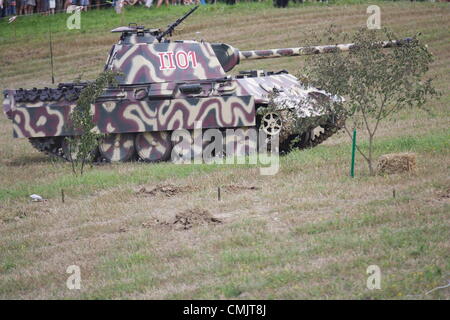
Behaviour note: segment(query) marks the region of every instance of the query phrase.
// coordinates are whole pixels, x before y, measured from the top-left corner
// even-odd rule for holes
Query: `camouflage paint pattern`
[[[33,104],[26,104],[26,103],[16,106],[11,113],[11,117],[13,124],[13,135],[15,138],[36,137],[46,137],[67,135],[71,135],[72,133],[70,129],[69,116],[76,104],[72,104],[67,106],[61,106],[56,104],[40,102]]]
[[[117,133],[163,131],[182,129],[193,129],[196,122],[200,123],[202,128],[213,128],[251,126],[255,124],[254,98],[250,96],[218,96],[214,97],[196,98],[192,97],[181,99],[131,101],[125,99],[121,101],[106,101],[92,105],[93,119],[96,124],[96,131],[103,133]],[[73,135],[69,121],[69,115],[75,106],[74,104],[62,107],[40,102],[34,106],[24,105],[16,107],[12,112],[14,136],[19,138],[28,137],[63,136]]]

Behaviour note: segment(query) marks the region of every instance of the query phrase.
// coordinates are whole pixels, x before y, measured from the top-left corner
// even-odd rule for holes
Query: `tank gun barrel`
[[[317,54],[338,52],[339,51],[344,52],[358,49],[358,45],[354,43],[347,44],[328,45],[318,46],[309,46],[290,48],[275,49],[261,50],[243,51],[239,51],[239,61],[250,60],[270,58],[274,58],[292,56],[299,56]],[[389,48],[403,45],[412,41],[412,38],[404,38],[406,39],[385,41],[377,43],[381,48]]]

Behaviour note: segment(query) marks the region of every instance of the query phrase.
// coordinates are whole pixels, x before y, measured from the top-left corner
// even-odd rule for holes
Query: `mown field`
[[[357,157],[356,178],[349,178],[350,142],[341,132],[317,148],[293,152],[281,158],[280,172],[273,176],[262,176],[255,165],[189,165],[132,163],[94,166],[81,177],[72,176],[70,164],[53,160],[35,151],[26,140],[13,140],[10,121],[0,115],[0,298],[57,299],[88,298],[212,299],[219,298],[260,299],[450,299],[449,288],[426,293],[436,287],[446,285],[450,278],[450,132],[449,128],[450,82],[450,8],[447,3],[371,2],[381,6],[381,22],[405,37],[420,32],[436,58],[430,72],[443,96],[427,104],[430,111],[406,111],[381,126],[375,149],[376,155],[407,151],[417,153],[418,167],[416,173],[370,177],[362,157]],[[277,10],[268,3],[243,3],[233,6],[202,6],[173,38],[180,39],[202,38],[212,42],[226,42],[242,50],[298,46],[308,38],[308,31],[322,31],[333,22],[348,32],[366,25],[366,3],[353,1],[336,4],[296,5]],[[109,49],[118,36],[107,31],[121,24],[121,18],[110,9],[82,13],[82,30],[64,29],[66,14],[51,17],[56,82],[72,81],[79,74],[90,80],[101,71]],[[0,20],[0,89],[51,85],[48,36],[49,17],[19,17],[15,26]],[[128,9],[123,20],[162,28],[187,10],[184,6],[167,9]],[[295,74],[302,73],[302,57],[248,62],[237,67],[235,71],[250,69],[287,70]],[[69,290],[66,286],[68,265],[78,265],[81,269],[81,290]],[[366,269],[370,265],[379,265],[382,277],[380,290],[368,290]],[[28,198],[34,192],[48,200],[34,203]],[[363,132],[357,134],[361,145],[366,147]],[[217,187],[221,187],[221,201],[217,200]],[[65,194],[65,202],[61,198],[61,188]]]

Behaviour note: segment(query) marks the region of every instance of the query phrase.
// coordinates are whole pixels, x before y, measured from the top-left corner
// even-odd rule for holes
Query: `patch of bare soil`
[[[213,224],[219,224],[223,221],[215,217],[207,210],[199,208],[193,208],[177,213],[172,221],[163,221],[159,219],[155,218],[151,221],[142,223],[142,226],[147,228],[152,227],[161,227],[168,228],[176,230],[186,230],[190,229],[195,226]]]
[[[229,192],[237,192],[247,190],[255,190],[255,191],[260,189],[259,187],[251,186],[233,185],[225,185],[227,186],[223,186],[222,189]]]
[[[195,188],[191,186],[178,186],[169,184],[167,185],[158,185],[155,187],[151,189],[147,189],[146,187],[143,187],[136,192],[137,195],[145,195],[152,196],[163,195],[167,197],[172,197],[177,195],[177,194],[189,192],[194,191]]]
[[[45,202],[33,202],[33,205],[31,205],[19,208],[15,210],[8,212],[8,214],[0,216],[0,221],[1,221],[6,224],[11,222],[18,221],[25,218],[33,216],[50,214],[51,210],[42,206],[45,205]]]
[[[157,218],[151,218],[153,219],[147,222],[142,223],[142,227],[146,228],[157,227],[170,227],[171,225],[171,223],[167,221],[163,221]]]

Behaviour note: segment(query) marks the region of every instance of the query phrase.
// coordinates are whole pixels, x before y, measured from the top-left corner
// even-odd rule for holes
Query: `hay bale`
[[[390,174],[406,172],[414,172],[416,168],[416,153],[396,153],[394,154],[389,154],[383,155],[378,159],[377,172],[380,174]]]

